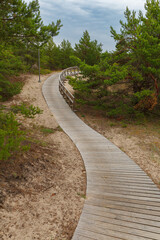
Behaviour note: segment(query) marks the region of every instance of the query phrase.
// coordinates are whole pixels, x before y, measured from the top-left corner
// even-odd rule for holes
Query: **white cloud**
[[[45,8],[51,11],[57,9],[57,11],[61,10],[62,9],[66,11],[66,14],[69,14],[69,12],[76,15],[77,14],[83,16],[89,16],[90,14],[90,9],[95,9],[100,8],[113,10],[124,11],[127,5],[131,10],[142,10],[144,9],[144,5],[146,1],[146,0],[99,0],[39,0],[39,1],[41,8]],[[32,0],[25,0],[25,2],[29,2]]]
[[[141,11],[144,7],[144,2],[145,4],[146,0],[111,0],[76,0],[66,0],[60,1],[62,0],[56,0],[56,3],[62,3],[62,6],[67,4],[74,7],[77,6],[86,8],[85,7],[95,8],[99,7],[112,9],[121,10],[125,9],[127,5],[130,9],[140,10],[138,9],[141,9]],[[47,0],[45,1],[49,1],[53,3],[53,1]],[[42,0],[39,1],[42,2]]]
[[[66,15],[70,13],[77,15],[76,14],[83,16],[86,16],[90,14],[90,12],[89,11],[85,9],[85,5],[80,3],[81,2],[76,3],[76,1],[64,0],[56,0],[54,3],[53,0],[45,0],[45,3],[43,0],[39,0],[39,1],[41,8],[46,8],[46,4],[47,4],[51,7],[47,8],[51,11],[52,9],[55,10],[55,7],[57,11],[61,11],[63,8],[63,10]]]
[[[85,16],[90,15],[90,9],[95,9],[100,8],[114,10],[123,11],[127,8],[125,7],[128,6],[130,10],[142,10],[144,9],[144,5],[146,1],[146,0],[101,0],[56,0],[57,1],[51,0],[39,0],[41,8],[42,7],[47,7],[47,5],[50,6],[49,9],[50,10],[55,6],[60,9],[64,9],[66,12],[67,15],[69,12],[83,16],[84,15]],[[30,0],[25,0],[28,1]]]
[[[60,31],[60,33],[55,39],[56,43],[60,43],[64,38],[69,40],[73,45],[78,42],[82,35],[83,31],[87,30],[91,35],[91,39],[96,39],[103,44],[104,48],[110,50],[114,48],[114,40],[110,36],[110,25],[114,27],[118,32],[120,27],[119,21],[120,19],[124,20],[124,11],[127,5],[130,10],[144,10],[144,5],[147,0],[39,0],[41,13],[42,18],[45,25],[53,21],[56,22],[57,19],[61,19],[63,26]],[[32,0],[23,0],[28,3]]]

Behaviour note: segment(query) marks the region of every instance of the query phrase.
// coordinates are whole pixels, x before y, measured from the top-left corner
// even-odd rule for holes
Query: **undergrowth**
[[[43,134],[51,134],[56,132],[57,131],[61,131],[59,132],[63,131],[61,127],[59,126],[55,128],[48,128],[44,126],[42,126],[41,125],[40,130]]]
[[[18,82],[12,83],[8,80],[0,73],[0,99],[1,101],[5,101],[9,99],[15,95],[20,93],[21,89],[22,91],[23,84],[22,82]]]
[[[22,103],[19,105],[14,105],[11,107],[11,111],[15,113],[15,114],[20,113],[26,117],[31,118],[35,118],[33,117],[37,114],[41,114],[44,112],[38,107],[36,107],[32,105],[27,105],[26,103]]]
[[[17,153],[21,151],[25,151],[29,149],[29,145],[24,145],[23,143],[26,138],[26,134],[24,131],[20,130],[19,124],[15,118],[15,115],[12,113],[5,113],[1,111],[0,114],[0,160],[6,160],[12,156],[12,155]]]
[[[37,114],[43,113],[42,112],[42,110],[38,107],[36,107],[32,105],[28,105],[24,103],[19,104],[21,105],[15,105],[10,107],[12,108],[8,110],[5,108],[6,107],[1,105],[0,110],[0,161],[3,160],[7,160],[12,156],[20,152],[26,151],[29,150],[30,146],[29,144],[25,144],[27,137],[26,131],[22,131],[20,125],[16,119],[16,114],[19,113],[25,116],[25,117],[32,118]]]

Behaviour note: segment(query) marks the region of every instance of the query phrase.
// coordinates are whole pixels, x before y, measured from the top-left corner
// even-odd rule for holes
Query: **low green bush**
[[[19,105],[14,105],[11,107],[11,111],[15,113],[16,115],[16,113],[20,113],[26,117],[31,118],[35,118],[33,117],[37,114],[41,114],[43,111],[38,107],[32,106],[34,105],[29,105],[29,107],[26,103],[22,103]]]
[[[44,68],[40,69],[40,74],[42,74],[43,75],[52,73],[52,71],[48,69],[42,69]],[[30,71],[33,75],[34,74],[38,75],[39,74],[39,70],[38,69],[35,69]]]
[[[12,83],[6,79],[5,78],[1,73],[0,76],[0,99],[3,101],[7,100],[13,96],[20,93],[23,86],[23,83],[19,82]]]
[[[41,127],[40,131],[45,134],[50,134],[55,132],[55,129],[45,127]]]
[[[0,115],[0,160],[6,160],[12,156],[12,155],[21,151],[24,151],[29,149],[29,147],[28,145],[24,145],[23,143],[26,138],[25,135],[26,135],[25,132],[20,130],[19,127],[19,123],[17,122],[13,113],[3,113],[1,110]]]

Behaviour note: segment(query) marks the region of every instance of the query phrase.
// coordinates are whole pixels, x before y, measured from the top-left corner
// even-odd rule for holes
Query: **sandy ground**
[[[38,106],[43,110],[43,114],[38,115],[33,119],[29,119],[19,116],[18,118],[29,134],[30,138],[35,139],[31,145],[31,149],[17,157],[10,160],[9,162],[1,163],[0,168],[1,172],[0,177],[0,239],[5,240],[30,240],[34,239],[39,240],[67,240],[71,239],[78,222],[83,207],[86,187],[86,177],[83,162],[77,149],[69,138],[59,127],[54,117],[48,108],[41,92],[41,88],[44,81],[49,75],[41,77],[41,83],[38,83],[38,76],[32,75],[24,75],[25,83],[22,93],[5,105],[17,104],[23,101]],[[40,126],[48,128],[54,129],[54,133],[48,134],[43,134],[40,130]]]

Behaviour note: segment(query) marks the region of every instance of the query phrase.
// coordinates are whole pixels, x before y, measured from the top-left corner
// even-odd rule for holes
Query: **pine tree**
[[[111,53],[107,52],[101,55],[101,60],[98,66],[88,66],[83,62],[79,62],[82,72],[87,80],[83,82],[78,80],[76,82],[72,81],[73,85],[79,94],[78,96],[81,100],[85,99],[85,103],[89,102],[98,105],[102,106],[114,114],[117,113],[122,115],[128,112],[130,114],[135,114],[137,110],[140,111],[147,112],[153,110],[156,105],[158,109],[160,94],[159,96],[160,78],[160,0],[147,0],[145,6],[146,12],[144,16],[140,10],[137,16],[136,11],[130,11],[128,7],[124,13],[126,22],[120,21],[121,26],[119,34],[111,27],[111,33],[116,43],[116,50]],[[80,41],[80,43],[77,48],[80,58],[86,62],[85,56],[87,55],[87,49],[85,46],[91,41],[87,33],[86,33]],[[126,88],[117,87],[124,83]],[[88,61],[90,65],[92,64]]]
[[[49,38],[57,35],[62,25],[60,20],[57,20],[56,24],[53,22],[47,26],[44,25],[40,15],[40,9],[38,0],[34,0],[29,3],[28,5],[22,0],[1,0],[0,7],[0,29],[1,33],[0,38],[1,41],[6,41],[7,43],[11,43],[13,44],[18,42],[18,44],[29,43],[27,44],[37,45],[37,44],[41,45],[45,43],[49,40]]]
[[[37,62],[37,49],[47,43],[49,39],[58,34],[61,27],[61,21],[57,20],[56,24],[53,22],[47,26],[44,25],[40,15],[40,9],[39,5],[38,0],[33,0],[28,4],[21,0],[1,0],[0,3],[0,91],[9,96],[13,94],[9,94],[9,85],[12,90],[12,86],[7,80],[9,75],[13,75],[25,70],[29,70],[33,64]]]
[[[145,5],[146,13],[145,17],[140,11],[137,18],[135,10],[131,12],[127,7],[125,14],[126,22],[124,23],[120,20],[121,27],[121,31],[118,35],[115,30],[111,27],[111,32],[113,37],[117,43],[116,46],[116,50],[114,54],[114,64],[106,72],[110,78],[110,80],[105,82],[111,84],[117,82],[121,80],[126,79],[130,80],[134,92],[136,108],[146,111],[154,108],[158,101],[159,89],[160,67],[160,2],[156,0],[147,1]]]
[[[81,60],[86,62],[86,64],[93,65],[99,63],[102,50],[102,43],[98,44],[97,40],[91,41],[90,36],[87,30],[83,33],[83,35],[79,41],[79,43],[77,44],[75,44],[75,55],[81,59]]]

